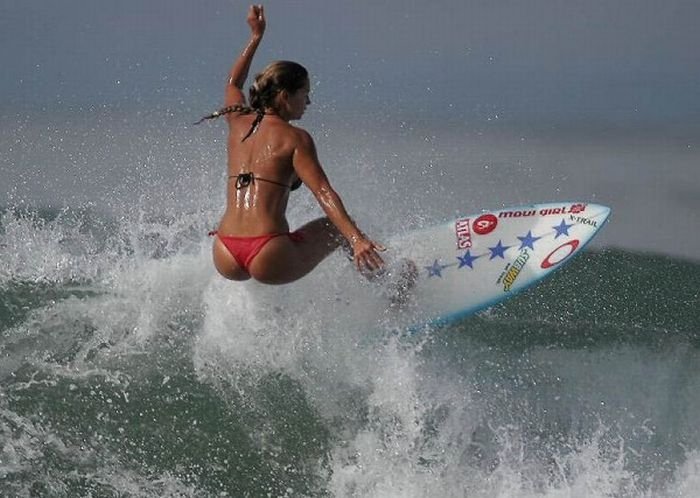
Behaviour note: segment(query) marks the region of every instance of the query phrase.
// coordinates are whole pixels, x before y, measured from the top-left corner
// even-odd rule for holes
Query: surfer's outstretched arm
[[[328,218],[347,241],[352,249],[354,261],[359,271],[367,270],[372,271],[379,270],[384,266],[384,262],[377,252],[386,250],[383,246],[369,239],[356,225],[347,212],[339,196],[331,186],[329,181],[318,160],[314,143],[310,135],[303,130],[297,129],[299,140],[293,156],[293,165],[296,173],[312,192]]]
[[[247,78],[254,55],[262,39],[266,26],[266,22],[262,5],[251,5],[248,11],[247,18],[247,22],[251,29],[251,35],[249,40],[241,53],[234,63],[229,73],[225,91],[225,106],[229,106],[240,103],[245,103],[245,96],[243,92],[243,87]]]

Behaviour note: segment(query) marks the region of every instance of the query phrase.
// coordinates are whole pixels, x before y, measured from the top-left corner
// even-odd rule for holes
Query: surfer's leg
[[[270,240],[254,259],[249,267],[250,273],[256,280],[270,284],[282,284],[292,282],[301,278],[310,272],[322,261],[341,245],[343,238],[327,217],[323,217],[309,222],[296,231],[288,235],[282,235]]]

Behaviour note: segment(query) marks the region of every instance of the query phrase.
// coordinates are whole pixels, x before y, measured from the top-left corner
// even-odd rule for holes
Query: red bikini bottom
[[[259,236],[248,236],[246,237],[238,236],[218,235],[218,237],[229,251],[242,269],[248,271],[249,266],[257,255],[268,242],[273,239],[280,236],[286,236],[294,242],[300,242],[304,240],[304,234],[300,231],[295,232],[277,233],[266,234]],[[217,235],[216,231],[209,233],[209,235]]]

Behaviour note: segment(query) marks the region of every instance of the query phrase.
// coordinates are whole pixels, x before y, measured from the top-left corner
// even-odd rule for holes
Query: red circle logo
[[[485,235],[492,232],[496,227],[498,223],[498,220],[496,216],[492,214],[484,214],[475,219],[472,225],[473,231],[477,234],[481,235]]]
[[[580,240],[574,239],[561,245],[555,249],[542,261],[541,266],[542,269],[548,269],[560,263],[569,257],[577,248]]]

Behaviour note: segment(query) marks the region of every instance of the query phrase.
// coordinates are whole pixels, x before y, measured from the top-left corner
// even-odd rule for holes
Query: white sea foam
[[[204,235],[212,214],[201,212],[163,220],[137,213],[117,221],[109,242],[67,218],[46,222],[4,214],[3,284],[17,281],[49,284],[66,294],[33,310],[3,333],[3,379],[27,362],[42,375],[11,383],[17,393],[40,385],[50,389],[57,379],[79,382],[98,376],[124,394],[142,369],[158,368],[147,360],[160,353],[159,345],[175,341],[187,352],[178,361],[191,362],[202,384],[214,386],[225,403],[235,394],[255,403],[260,380],[280,373],[299,385],[315,416],[329,431],[328,461],[309,464],[334,496],[403,497],[459,496],[514,497],[692,496],[697,483],[699,437],[692,414],[700,410],[696,350],[683,344],[656,351],[643,344],[620,347],[602,343],[590,349],[580,348],[491,346],[472,337],[469,330],[443,329],[408,338],[396,333],[394,321],[375,286],[359,277],[341,254],[335,254],[304,280],[283,288],[225,281],[210,267],[210,240]],[[45,459],[41,441],[52,440],[77,467],[82,461],[76,449],[60,444],[62,437],[6,409],[3,413],[3,466],[4,475],[17,475],[30,467],[32,459]],[[115,460],[90,476],[95,481],[143,496],[154,496],[162,489],[196,497],[198,488],[173,475],[147,476],[123,468]],[[292,212],[294,222],[304,221],[308,199]],[[561,333],[571,334],[589,325],[564,324]],[[516,322],[531,332],[538,322]],[[498,313],[488,313],[481,319],[498,322]],[[256,434],[252,442],[270,440]]]

